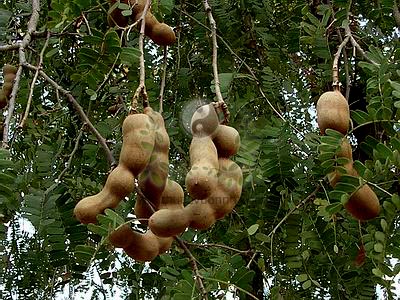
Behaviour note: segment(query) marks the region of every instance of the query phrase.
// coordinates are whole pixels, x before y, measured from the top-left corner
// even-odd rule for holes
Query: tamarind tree
[[[0,151],[0,299],[349,299],[395,299],[399,297],[398,276],[400,269],[399,197],[400,187],[400,16],[398,0],[351,0],[291,1],[159,0],[147,1],[145,9],[174,29],[177,41],[169,47],[160,46],[145,37],[141,19],[119,26],[106,20],[112,8],[121,10],[122,16],[129,18],[136,1],[54,0],[1,0],[0,5],[0,64],[16,66],[12,79],[1,72],[1,85],[8,84],[2,100],[2,145]],[[222,105],[225,119],[241,133],[241,148],[233,160],[241,166],[244,179],[242,195],[233,212],[207,230],[186,230],[173,244],[168,252],[145,264],[136,261],[111,246],[108,240],[110,230],[131,218],[139,188],[115,208],[105,210],[96,224],[82,225],[72,214],[78,200],[100,192],[110,171],[116,166],[122,143],[121,124],[130,111],[143,111],[142,102],[162,112],[170,140],[169,159],[169,177],[184,186],[185,177],[190,169],[189,148],[191,137],[188,123],[196,107],[213,101]],[[322,137],[316,121],[316,103],[320,95],[331,90],[340,91],[349,103],[352,123],[348,132],[357,178],[345,175],[334,188],[330,186],[327,174],[343,163],[338,153],[344,135],[330,129]],[[379,199],[380,216],[365,222],[357,221],[344,207],[359,185],[367,183]],[[135,225],[137,230],[146,229],[141,225]],[[192,201],[186,194],[185,203]]]

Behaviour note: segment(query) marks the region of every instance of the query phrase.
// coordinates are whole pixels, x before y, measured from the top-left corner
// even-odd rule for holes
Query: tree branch
[[[62,94],[67,97],[68,100],[73,106],[80,117],[83,123],[87,125],[92,133],[94,134],[98,141],[101,146],[106,153],[107,159],[111,166],[115,166],[116,162],[111,151],[108,146],[105,139],[97,130],[91,122],[85,113],[80,105],[70,92],[66,90],[57,83],[46,74],[43,70],[39,70],[39,75],[57,90]],[[23,66],[29,69],[36,71],[38,70],[38,68],[28,63],[24,63]]]
[[[51,33],[47,32],[47,37],[44,45],[42,49],[39,57],[39,61],[37,67],[37,69],[32,80],[26,108],[25,112],[18,127],[20,128],[24,127],[24,125],[28,117],[33,96],[34,88],[39,74],[39,70],[42,68],[43,60],[44,53],[47,47],[49,42],[50,34]]]
[[[145,17],[149,9],[151,4],[151,0],[147,0],[140,19],[141,21],[141,25],[139,39],[139,49],[141,54],[140,57],[140,80],[139,85],[134,94],[132,100],[131,109],[131,113],[137,113],[138,101],[140,95],[143,99],[143,106],[145,107],[149,106],[148,97],[145,84],[145,70],[144,49],[145,23]]]
[[[33,32],[35,32],[39,18],[40,4],[40,0],[32,0],[32,13],[27,26],[27,31],[22,41],[19,41],[12,45],[7,45],[3,47],[0,47],[0,51],[15,49],[19,49],[19,63],[20,65],[17,72],[12,91],[11,96],[9,101],[8,112],[6,119],[4,123],[2,147],[8,147],[9,126],[14,113],[16,96],[19,88],[19,83],[22,71],[22,64],[26,62],[25,53],[25,49],[29,44],[31,40]]]
[[[398,28],[400,29],[400,13],[399,9],[398,2],[399,1],[395,0],[392,2],[394,3],[393,6],[393,15]]]
[[[321,187],[321,185],[318,185],[316,189],[300,202],[285,215],[281,220],[271,231],[268,235],[268,237],[272,237],[276,232],[279,227],[297,210],[307,203],[308,201],[314,197]],[[257,253],[254,253],[252,257],[247,266],[248,268],[254,259],[255,258]],[[263,241],[262,244],[264,243]]]
[[[207,0],[203,0],[203,5],[208,17],[211,29],[212,47],[212,65],[214,81],[215,91],[216,96],[217,100],[217,107],[220,107],[224,115],[224,123],[228,123],[230,114],[227,106],[222,96],[220,88],[220,83],[218,71],[218,50],[217,35],[216,31],[217,29],[215,20],[212,14],[212,10]]]
[[[188,257],[193,271],[195,276],[195,279],[199,287],[202,296],[201,300],[202,299],[208,300],[208,295],[203,282],[203,278],[199,271],[195,258],[186,245],[179,237],[175,237],[175,239],[184,251]]]
[[[167,60],[167,54],[168,54],[166,45],[165,47],[164,45],[163,56],[163,63],[162,72],[161,83],[159,99],[159,113],[162,114],[163,112],[163,100],[165,87],[166,81]]]
[[[22,66],[19,66],[16,75],[14,82],[12,91],[8,104],[8,112],[4,123],[3,134],[2,147],[4,148],[8,148],[9,132],[10,123],[14,112],[16,96],[19,88],[19,83],[21,78],[22,70]]]
[[[340,57],[343,49],[349,41],[350,37],[350,35],[347,35],[344,40],[343,40],[339,46],[337,51],[334,56],[332,71],[332,77],[333,83],[332,83],[334,91],[340,91],[339,69],[338,66]]]
[[[188,242],[185,242],[186,245],[199,248],[219,248],[234,252],[235,252],[242,255],[248,256],[253,254],[253,251],[251,250],[240,250],[226,245],[220,244],[211,243],[207,244],[200,244]]]
[[[347,101],[349,100],[351,85],[351,81],[349,69],[349,62],[348,57],[346,51],[343,51],[344,62],[345,74],[346,78],[346,82],[345,97]],[[341,33],[339,29],[337,29],[338,36],[341,43],[343,42],[343,39]]]

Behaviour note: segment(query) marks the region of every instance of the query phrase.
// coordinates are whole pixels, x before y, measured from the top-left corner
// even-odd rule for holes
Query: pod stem
[[[140,80],[139,85],[134,94],[132,98],[131,104],[131,108],[130,113],[133,114],[138,112],[137,107],[138,109],[138,100],[141,95],[143,102],[143,107],[148,107],[149,105],[148,96],[145,84],[145,68],[144,51],[144,47],[145,25],[146,27],[145,17],[151,5],[151,0],[147,0],[140,19],[141,25],[139,39],[140,61]]]
[[[229,112],[222,95],[220,88],[220,83],[218,71],[218,52],[217,35],[216,31],[217,29],[215,20],[212,13],[212,10],[207,0],[203,0],[204,8],[208,16],[209,21],[211,29],[211,35],[213,47],[212,48],[212,66],[214,79],[215,91],[217,102],[218,107],[221,107],[224,114],[224,123],[228,123],[229,116]]]

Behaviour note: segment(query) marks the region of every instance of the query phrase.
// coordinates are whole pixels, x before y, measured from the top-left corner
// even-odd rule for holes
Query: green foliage
[[[221,91],[231,113],[231,123],[241,134],[241,147],[234,159],[243,168],[244,182],[242,196],[234,212],[218,222],[208,231],[187,230],[181,237],[194,256],[209,299],[235,298],[240,299],[377,299],[377,285],[383,289],[387,299],[397,299],[394,282],[400,270],[399,199],[400,154],[400,47],[393,11],[393,1],[331,1],[330,5],[317,1],[244,0],[240,1],[208,0],[217,25],[218,43],[218,67]],[[33,88],[32,106],[25,126],[19,129],[18,124],[25,110],[34,74],[24,66],[11,125],[9,149],[0,149],[0,209],[1,299],[53,299],[61,297],[78,298],[83,294],[92,299],[114,299],[119,295],[124,299],[201,299],[201,292],[193,274],[192,265],[186,253],[175,242],[170,251],[146,265],[136,262],[109,244],[108,235],[114,229],[129,220],[135,230],[144,231],[146,227],[137,223],[131,213],[135,202],[134,194],[114,210],[106,210],[96,224],[82,225],[72,216],[76,201],[100,191],[109,171],[105,153],[88,127],[83,125],[73,105],[40,75]],[[48,30],[50,34],[47,48],[43,50],[42,70],[53,80],[73,95],[117,158],[121,148],[121,125],[130,108],[132,98],[139,83],[139,56],[138,31],[135,27],[125,31],[107,26],[108,3],[90,0],[53,0],[42,4],[38,25],[25,54],[28,63],[38,66]],[[202,1],[162,1],[152,1],[153,12],[157,18],[174,27],[180,42],[168,48],[166,84],[164,95],[163,114],[171,140],[170,159],[170,177],[183,184],[189,165],[188,151],[190,140],[186,123],[191,114],[190,107],[204,99],[210,101],[215,98],[215,83],[212,71],[212,46],[207,18]],[[353,150],[354,167],[360,176],[343,175],[335,188],[329,186],[326,176],[334,170],[343,171],[348,160],[337,157],[343,135],[329,129],[326,136],[319,136],[315,118],[315,100],[324,92],[331,89],[333,58],[345,34],[348,25],[364,53],[355,53],[349,42],[339,58],[339,76],[344,96],[348,86],[352,125],[348,134]],[[7,0],[0,3],[0,47],[21,40],[27,29],[32,7],[30,2]],[[378,196],[382,208],[379,218],[360,224],[348,214],[343,205],[350,195],[366,181]],[[151,107],[158,108],[164,50],[145,39],[145,82]],[[0,63],[19,64],[19,51],[1,51]],[[131,13],[130,7],[120,2],[125,14]],[[65,296],[65,290],[76,291]]]

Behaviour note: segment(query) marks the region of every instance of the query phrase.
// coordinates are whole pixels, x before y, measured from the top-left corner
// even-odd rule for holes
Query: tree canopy
[[[130,23],[123,28],[109,24],[106,18],[112,6],[105,0],[37,0],[27,1],[1,0],[0,5],[0,65],[10,64],[17,67],[13,87],[2,115],[2,147],[0,151],[0,246],[1,261],[0,299],[76,299],[82,294],[95,299],[378,299],[377,286],[386,299],[397,298],[395,277],[400,271],[399,195],[400,189],[400,16],[398,0],[255,1],[199,0],[150,0],[152,13],[175,30],[176,43],[163,48],[140,34],[140,27]],[[233,212],[217,222],[211,229],[201,231],[190,229],[184,232],[168,251],[149,263],[137,262],[110,245],[108,238],[111,230],[133,218],[136,193],[113,210],[106,210],[96,224],[82,225],[72,214],[79,199],[99,192],[119,156],[122,143],[121,124],[132,109],[143,111],[142,99],[147,96],[151,108],[161,109],[171,143],[169,176],[183,186],[190,167],[189,148],[191,137],[188,123],[195,109],[201,104],[224,100],[229,111],[229,125],[240,131],[241,148],[233,160],[241,166],[244,178],[242,195]],[[326,176],[344,162],[337,155],[343,135],[332,130],[321,136],[316,121],[316,103],[320,95],[335,88],[340,90],[350,105],[352,125],[346,136],[350,139],[355,169],[360,177],[344,176],[333,189]],[[379,198],[381,209],[379,216],[366,222],[357,221],[344,207],[351,195],[366,182]],[[135,1],[121,1],[113,6],[129,16]],[[147,227],[135,223],[134,228],[142,231]],[[3,84],[7,81],[5,74],[0,74]],[[185,203],[192,201],[186,193]]]

